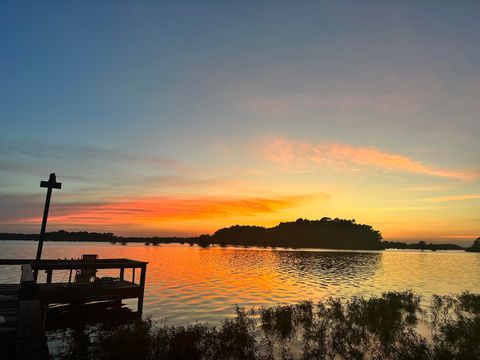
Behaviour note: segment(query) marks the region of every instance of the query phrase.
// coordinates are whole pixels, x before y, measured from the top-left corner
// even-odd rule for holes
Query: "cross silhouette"
[[[56,177],[55,173],[51,173],[48,181],[40,181],[40,187],[47,188],[47,192],[41,228],[36,257],[36,261],[37,265],[40,262],[43,246],[47,221],[50,202],[52,191],[52,189],[61,189],[62,184],[56,181]],[[34,274],[35,282],[37,279],[38,273],[38,269],[35,269]]]

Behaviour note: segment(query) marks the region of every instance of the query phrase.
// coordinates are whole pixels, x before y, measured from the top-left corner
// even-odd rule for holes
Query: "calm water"
[[[373,252],[315,251],[225,248],[202,248],[179,245],[146,246],[142,244],[117,245],[102,243],[66,243],[46,243],[44,247],[44,258],[76,258],[85,253],[94,253],[104,258],[123,257],[148,261],[146,294],[144,312],[151,315],[154,320],[165,320],[173,324],[197,321],[215,323],[234,314],[234,305],[249,306],[274,305],[282,303],[293,303],[305,299],[317,300],[331,295],[345,298],[355,295],[375,295],[387,290],[403,290],[410,289],[423,295],[429,300],[432,294],[453,294],[467,290],[480,293],[480,254],[459,252],[439,252],[395,251]],[[0,241],[0,258],[34,258],[36,249],[36,242]],[[19,268],[1,266],[0,271],[0,283],[18,282],[20,273]],[[55,274],[54,278],[59,281],[69,279],[66,271]],[[98,276],[108,275],[105,271]]]

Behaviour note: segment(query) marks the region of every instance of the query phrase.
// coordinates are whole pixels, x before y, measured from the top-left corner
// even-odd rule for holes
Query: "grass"
[[[400,360],[461,359],[480,359],[480,295],[466,292],[455,296],[433,296],[429,309],[422,309],[420,295],[407,291],[403,292],[388,292],[376,297],[369,298],[355,297],[347,301],[331,298],[316,303],[305,301],[297,304],[247,310],[243,308],[236,308],[236,318],[224,320],[220,326],[214,327],[198,324],[179,326],[155,325],[148,318],[123,325],[104,325],[87,335],[83,331],[70,338],[65,347],[56,354],[56,358],[61,360],[160,359],[300,359],[396,359]],[[419,334],[420,324],[429,331]]]

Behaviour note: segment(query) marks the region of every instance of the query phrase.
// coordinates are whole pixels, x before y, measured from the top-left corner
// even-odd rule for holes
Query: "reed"
[[[343,301],[337,298],[330,298],[317,302],[305,301],[297,304],[255,309],[236,308],[236,317],[224,320],[221,325],[214,327],[196,323],[182,326],[155,325],[149,318],[122,325],[105,324],[91,332],[89,336],[72,337],[56,355],[57,359],[67,360],[94,359],[102,360],[119,359],[272,359],[403,359],[427,360],[434,359],[480,359],[480,295],[466,292],[455,296],[432,296],[430,307],[422,308],[421,296],[408,291],[402,292],[386,292],[380,296],[368,298],[356,297]]]

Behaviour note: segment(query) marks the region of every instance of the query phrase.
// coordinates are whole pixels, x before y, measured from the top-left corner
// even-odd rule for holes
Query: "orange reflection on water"
[[[157,320],[167,319],[171,323],[202,321],[217,322],[234,315],[234,305],[251,306],[267,306],[310,299],[315,301],[330,296],[339,296],[345,299],[355,295],[371,296],[390,290],[412,290],[424,295],[427,302],[433,293],[452,294],[467,290],[475,292],[480,292],[480,254],[457,252],[430,252],[400,251],[366,252],[304,251],[257,249],[225,248],[216,247],[204,249],[195,246],[179,245],[146,246],[142,244],[116,245],[97,243],[55,243],[47,242],[44,249],[45,258],[66,258],[78,257],[85,253],[96,253],[102,258],[124,257],[148,261],[145,312]],[[0,253],[2,258],[34,258],[36,246],[35,242],[0,242]],[[0,282],[8,282],[18,279],[19,273],[17,269],[11,272],[4,271],[0,275]],[[66,273],[53,274],[57,282],[69,277]],[[98,276],[116,275],[101,270]],[[127,279],[132,275],[127,271]]]

